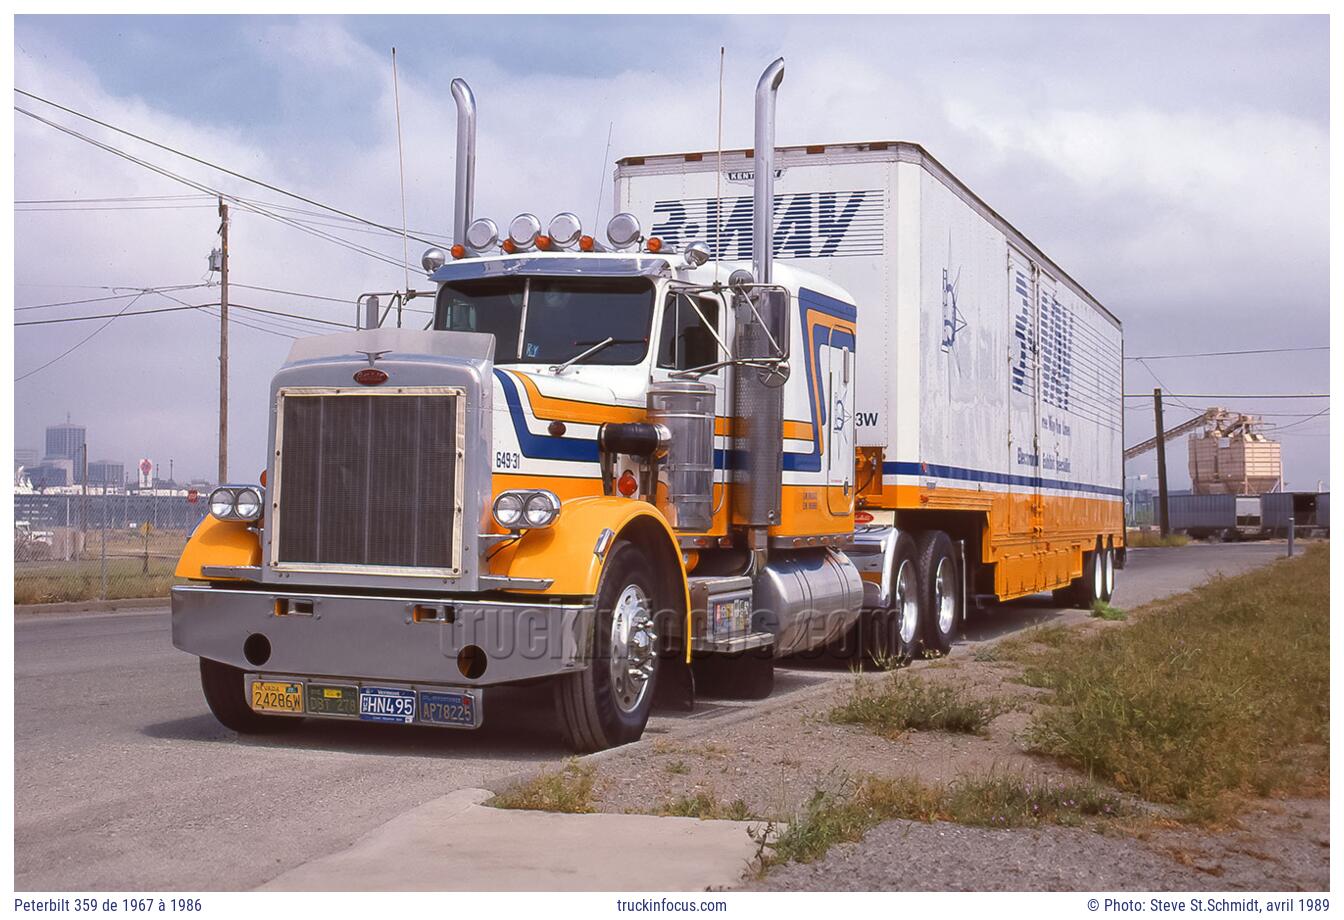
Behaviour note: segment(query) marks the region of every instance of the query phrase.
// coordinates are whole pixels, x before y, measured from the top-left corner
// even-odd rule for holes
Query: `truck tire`
[[[962,585],[952,541],[945,532],[927,531],[919,536],[917,543],[919,583],[924,614],[924,649],[939,655],[949,654],[958,629],[962,608]]]
[[[1057,589],[1054,593],[1055,600],[1060,604],[1086,610],[1090,610],[1095,602],[1106,600],[1105,589],[1105,551],[1099,536],[1094,550],[1083,554],[1083,574],[1071,582],[1067,588]]]
[[[612,548],[599,584],[588,668],[579,673],[563,675],[555,679],[555,697],[558,718],[565,741],[580,754],[631,743],[641,737],[650,715],[658,671],[658,638],[655,628],[657,613],[664,608],[650,559],[638,546],[621,539]]]
[[[240,734],[263,734],[281,731],[291,727],[301,719],[290,716],[268,716],[259,714],[252,710],[248,702],[243,671],[227,664],[200,657],[199,662],[202,689],[207,703],[212,713],[222,725]]]
[[[1103,599],[1107,604],[1113,598],[1116,581],[1116,555],[1112,540],[1108,540],[1104,553],[1102,564],[1102,575]]]
[[[880,668],[907,664],[918,657],[923,647],[924,633],[917,548],[915,541],[909,534],[901,533],[896,543],[889,605],[887,609],[868,611],[864,616],[866,630],[861,636],[863,658]]]

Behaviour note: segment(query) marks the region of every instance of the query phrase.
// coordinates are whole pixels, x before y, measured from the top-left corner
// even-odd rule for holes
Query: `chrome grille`
[[[417,569],[429,574],[457,574],[460,567],[460,512],[463,393],[455,388],[411,388],[378,391],[293,388],[281,391],[277,429],[277,461],[272,565],[281,568],[339,571]]]

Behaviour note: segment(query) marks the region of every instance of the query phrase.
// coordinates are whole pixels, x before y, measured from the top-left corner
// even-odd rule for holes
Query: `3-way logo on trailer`
[[[880,255],[883,251],[884,223],[882,193],[876,189],[844,192],[824,192],[775,195],[773,250],[779,258],[818,258]],[[721,199],[709,198],[655,201],[652,233],[673,248],[701,239],[722,259],[747,259],[751,257],[753,200],[750,196]]]

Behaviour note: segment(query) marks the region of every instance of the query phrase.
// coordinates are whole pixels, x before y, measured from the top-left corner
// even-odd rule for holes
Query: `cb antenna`
[[[391,54],[398,151],[402,222],[404,282],[407,298],[410,292],[409,275],[408,240],[404,174],[404,159],[399,100],[399,87],[396,62],[396,48],[392,47]],[[401,304],[405,298],[398,298],[398,328],[401,324]]]
[[[592,236],[598,239],[598,222],[600,218],[600,209],[606,165],[609,161],[614,121],[610,121],[609,130],[604,156],[599,175],[599,183]]]
[[[714,280],[718,282],[721,242],[721,218],[722,200],[721,191],[722,169],[722,145],[723,97],[724,65],[725,48],[721,45],[720,54],[717,134],[715,228],[714,245],[715,267]]]

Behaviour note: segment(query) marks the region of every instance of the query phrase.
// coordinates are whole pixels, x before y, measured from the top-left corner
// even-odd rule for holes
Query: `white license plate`
[[[411,723],[415,717],[416,695],[413,690],[381,687],[361,687],[359,699],[359,719],[369,721],[399,723]]]

